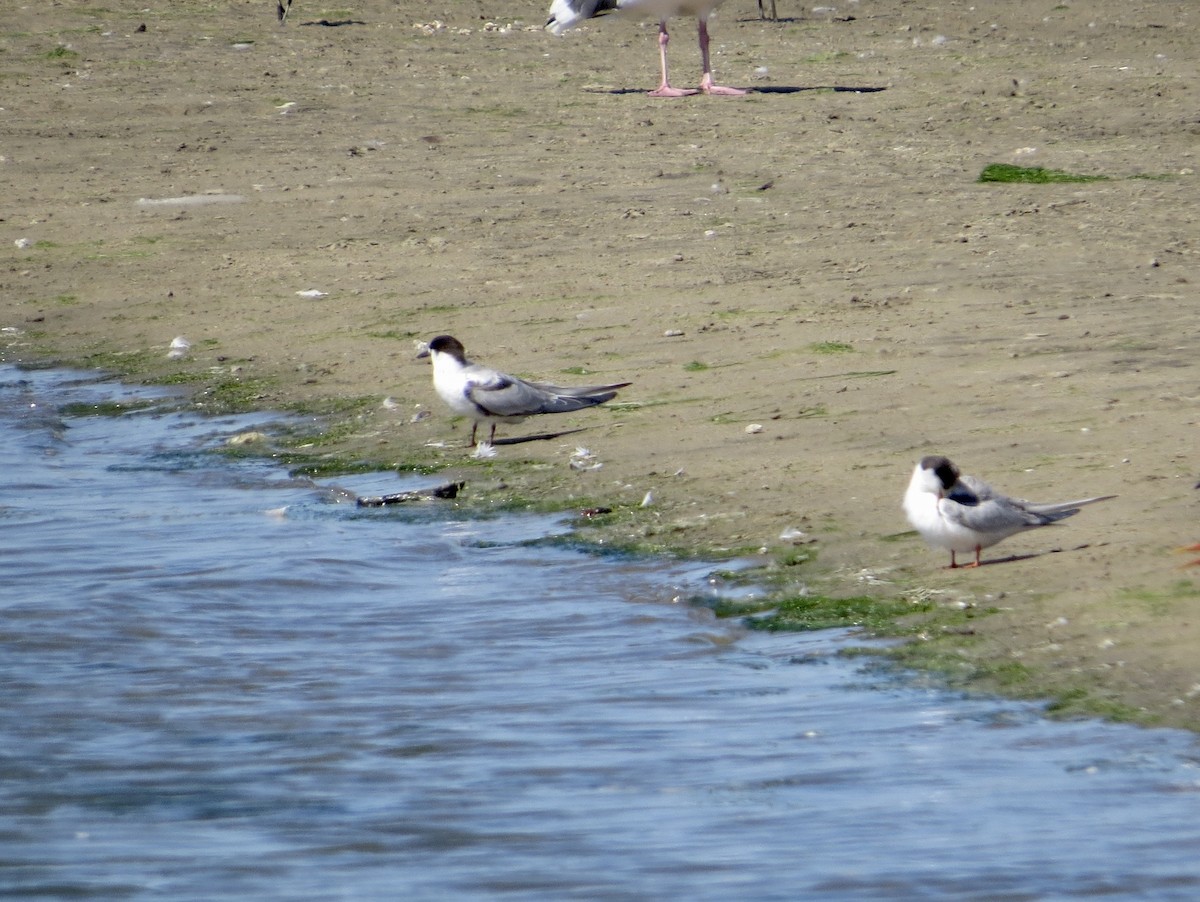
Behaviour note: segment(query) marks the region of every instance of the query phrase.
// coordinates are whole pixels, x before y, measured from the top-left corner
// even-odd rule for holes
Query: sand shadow
[[[349,19],[333,21],[324,19],[309,21],[298,23],[299,27],[310,26],[319,26],[332,28],[355,25],[366,25],[366,21]]]
[[[586,427],[583,427],[556,432],[536,434],[525,436],[502,438],[497,439],[491,443],[495,446],[523,444],[529,442],[551,440],[586,431]]]
[[[882,92],[889,89],[884,86],[857,86],[835,85],[791,86],[778,85],[780,86],[759,86],[746,89],[749,93],[776,94],[786,94],[810,92],[826,92],[864,94]]]
[[[748,94],[791,94],[813,92],[851,93],[858,94],[876,93],[886,91],[888,87],[878,86],[854,86],[836,85],[832,86],[824,85],[802,86],[772,85],[770,86],[754,86],[743,88]],[[648,89],[634,88],[622,88],[610,89],[591,88],[583,90],[588,93],[615,95],[648,95]],[[689,96],[699,97],[704,95],[698,94]]]
[[[1055,548],[1040,552],[1034,552],[1009,556],[1002,558],[995,558],[981,561],[979,565],[981,567],[1011,563],[1039,558],[1047,555],[1075,552],[1096,547],[1102,547],[1109,543],[1100,543],[1096,544],[1086,543],[1069,549],[1061,548]],[[965,569],[964,564],[955,569]]]

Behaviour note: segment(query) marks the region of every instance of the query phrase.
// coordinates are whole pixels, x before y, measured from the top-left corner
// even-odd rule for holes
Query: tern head
[[[431,340],[428,345],[428,353],[433,354],[440,353],[448,355],[461,363],[465,363],[465,349],[461,342],[449,335],[440,335]]]
[[[960,471],[947,457],[930,455],[923,457],[918,464],[913,477],[913,481],[921,486],[922,490],[942,495],[949,491],[959,479]]]

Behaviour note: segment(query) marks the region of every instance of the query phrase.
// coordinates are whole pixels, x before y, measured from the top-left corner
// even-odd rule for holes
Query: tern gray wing
[[[497,373],[493,378],[486,381],[472,381],[466,386],[465,393],[468,398],[483,414],[499,417],[518,417],[542,412],[547,400],[545,393],[522,380]]]
[[[961,491],[965,486],[968,495],[973,495],[980,501],[993,500],[1013,506],[1037,515],[1050,515],[1077,510],[1083,506],[1117,497],[1116,495],[1097,496],[1091,498],[1052,503],[1042,503],[1009,497],[997,491],[981,479],[963,474],[949,494],[953,498],[964,503],[971,503]]]
[[[603,403],[615,396],[615,391],[586,394],[574,394],[575,390],[531,383],[512,377],[505,377],[488,383],[480,383],[469,385],[465,394],[485,414],[497,417],[522,417],[538,414],[570,412]]]
[[[604,385],[572,387],[565,387],[546,383],[530,382],[529,385],[554,395],[577,398],[598,398],[602,395],[607,396],[593,403],[601,403],[614,397],[619,389],[626,387],[632,383],[628,382]]]
[[[984,500],[974,505],[963,505],[945,499],[939,507],[948,521],[981,534],[1002,537],[1021,531],[1047,525],[1077,513],[1078,509],[1048,514],[1035,513],[1018,506],[995,499]]]

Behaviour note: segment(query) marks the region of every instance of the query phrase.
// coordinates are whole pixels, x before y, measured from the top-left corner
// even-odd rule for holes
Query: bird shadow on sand
[[[513,445],[536,441],[547,441],[586,431],[585,428],[576,428],[563,431],[504,438],[499,438],[490,443],[495,446],[508,445]]]
[[[743,88],[749,94],[787,94],[815,92],[855,93],[859,94],[876,93],[886,91],[887,87],[873,86],[835,86],[824,85],[802,86],[770,85],[772,86],[754,86]],[[612,89],[590,88],[584,90],[588,93],[615,95],[644,95],[648,94],[648,89],[636,88],[620,88]],[[700,93],[692,96],[702,96]]]
[[[771,17],[763,15],[755,15],[747,14],[733,19],[737,22],[747,24],[777,25],[802,23],[810,24],[815,20],[805,17],[779,16]],[[847,24],[858,20],[852,15],[834,16],[828,20],[838,24]]]
[[[350,19],[332,21],[327,19],[320,19],[298,23],[300,27],[308,26],[337,27],[356,25],[366,25],[366,21]]]
[[[1009,556],[1001,558],[995,558],[981,561],[979,567],[1011,563],[1039,558],[1048,555],[1079,551],[1097,547],[1102,547],[1108,543],[1087,543],[1067,549],[1061,548],[1055,548],[1044,551]],[[960,565],[957,569],[965,569],[964,565]]]

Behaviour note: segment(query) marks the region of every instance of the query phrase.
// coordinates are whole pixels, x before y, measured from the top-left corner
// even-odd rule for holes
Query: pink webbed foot
[[[649,92],[647,96],[665,98],[675,98],[695,95],[701,93],[696,89],[686,89],[676,88],[664,83],[654,90]]]
[[[720,96],[742,96],[746,94],[746,90],[737,88],[712,84],[711,80],[705,79],[700,86],[700,91],[706,94]]]

